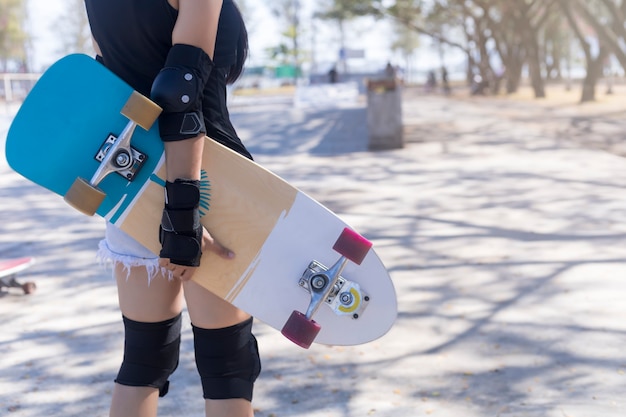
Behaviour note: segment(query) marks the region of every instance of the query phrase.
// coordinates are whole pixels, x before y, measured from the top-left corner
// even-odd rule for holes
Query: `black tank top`
[[[86,8],[93,37],[101,50],[103,64],[139,92],[149,97],[153,80],[162,68],[172,44],[172,32],[179,12],[169,4],[167,0],[85,0]],[[215,66],[204,90],[203,109],[208,136],[248,157],[252,158],[239,139],[230,121],[226,103],[226,84],[225,80],[229,67],[236,62],[241,21],[232,0],[224,0],[218,26],[216,46],[213,59]]]

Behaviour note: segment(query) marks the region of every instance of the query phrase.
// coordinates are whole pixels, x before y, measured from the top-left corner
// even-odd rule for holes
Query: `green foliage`
[[[55,20],[52,27],[58,38],[61,44],[59,52],[64,55],[72,53],[79,53],[94,54],[93,50],[90,30],[84,3],[84,0],[67,0],[64,13]]]
[[[0,61],[4,64],[9,61],[14,61],[24,63],[26,59],[26,45],[28,37],[23,28],[26,17],[25,2],[22,0],[0,0]]]
[[[395,2],[386,8],[387,13],[397,18],[407,21],[415,20],[422,16],[422,13],[428,10],[427,6],[423,0],[396,0]],[[436,2],[432,2],[436,7]],[[431,18],[435,15],[431,14]]]
[[[300,26],[300,0],[277,0],[272,2],[270,8],[275,17],[279,18],[282,22],[283,31],[281,31],[284,41],[275,47],[268,50],[269,56],[280,63],[281,65],[289,63],[299,68],[301,61],[302,52],[300,46],[301,27]]]
[[[357,17],[372,15],[379,16],[378,9],[374,6],[377,1],[367,0],[333,0],[329,1],[323,2],[320,8],[320,11],[316,13],[316,17],[323,20],[345,21],[353,19]]]
[[[397,25],[394,27],[395,37],[391,45],[391,49],[399,51],[406,57],[410,56],[420,45],[419,36],[416,32],[409,29],[403,25]]]

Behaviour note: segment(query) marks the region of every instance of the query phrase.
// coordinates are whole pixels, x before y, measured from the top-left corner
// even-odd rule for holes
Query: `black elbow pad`
[[[150,98],[164,110],[159,118],[160,137],[165,141],[176,141],[194,137],[201,133],[206,133],[202,111],[203,90],[208,80],[213,67],[213,63],[210,58],[202,49],[191,45],[175,44],[169,51],[164,68],[159,73],[153,82]]]

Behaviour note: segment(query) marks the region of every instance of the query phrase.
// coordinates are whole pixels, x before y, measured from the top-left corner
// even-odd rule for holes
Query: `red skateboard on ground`
[[[20,258],[4,260],[0,260],[0,290],[5,287],[8,288],[21,288],[25,294],[30,294],[34,292],[36,288],[36,284],[33,282],[26,282],[22,284],[17,281],[17,274],[25,270],[34,264],[35,260],[31,257],[23,257],[25,258]]]

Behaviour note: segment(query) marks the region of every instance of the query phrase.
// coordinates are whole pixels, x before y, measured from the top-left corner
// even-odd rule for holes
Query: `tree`
[[[626,0],[573,0],[566,2],[559,0],[563,10],[568,5],[575,15],[592,28],[599,40],[616,58],[626,71]]]
[[[506,77],[507,92],[514,92],[518,88],[524,66],[528,67],[531,81],[536,97],[545,97],[545,91],[542,70],[544,63],[540,39],[541,33],[547,22],[554,12],[555,0],[433,0],[429,2],[420,2],[424,11],[421,24],[413,17],[409,23],[407,16],[407,3],[416,3],[408,0],[402,0],[387,8],[387,12],[421,33],[426,34],[441,42],[460,49],[468,56],[468,80],[477,72],[484,79],[489,81],[493,91],[497,92],[502,76]],[[454,38],[449,35],[455,27],[464,35],[465,41],[460,41],[458,33]],[[501,64],[507,70],[503,73],[492,66]]]
[[[361,16],[372,15],[376,10],[372,7],[371,0],[328,0],[322,4],[320,9],[314,15],[315,18],[322,20],[332,21],[336,23],[338,28],[340,38],[339,43],[340,50],[346,51],[345,28],[346,22]],[[345,62],[343,62],[344,69],[345,71]]]
[[[58,52],[64,55],[72,53],[77,53],[94,54],[89,24],[84,3],[84,0],[67,0],[65,8],[65,12],[54,21],[51,28],[57,33],[61,43]]]
[[[0,71],[6,71],[10,63],[14,63],[23,70],[26,70],[27,64],[27,45],[29,38],[23,28],[26,17],[25,3],[21,0],[0,0]]]
[[[301,53],[299,44],[300,20],[300,0],[278,0],[271,3],[271,10],[274,16],[283,20],[285,29],[282,32],[283,37],[286,38],[291,45],[283,43],[279,44],[271,53],[272,57],[283,59],[287,63],[291,63],[295,69],[294,84],[300,72],[301,60]]]
[[[419,46],[419,37],[417,33],[400,24],[396,24],[392,27],[395,33],[395,38],[391,45],[391,49],[395,51],[399,51],[402,55],[405,61],[404,65],[408,75],[410,73],[411,67],[410,63],[413,53]]]
[[[617,0],[589,0],[584,3],[577,0],[566,1],[559,0],[560,7],[566,17],[575,36],[578,40],[585,55],[586,67],[586,75],[583,82],[583,89],[581,97],[581,102],[595,101],[595,89],[598,81],[603,75],[605,63],[611,55],[615,56],[626,70],[626,53],[621,45],[626,41],[626,31],[624,27],[626,11],[626,1],[622,0],[620,5]]]
[[[571,52],[571,45],[570,47],[571,38],[570,31],[567,20],[562,13],[552,13],[549,17],[543,32],[542,48],[546,69],[546,78],[549,80],[563,80],[563,64],[570,66]]]
[[[428,36],[441,44],[446,44],[465,52],[468,62],[468,79],[476,72],[489,81],[496,89],[501,73],[493,68],[499,61],[503,64],[507,93],[516,92],[526,67],[536,97],[545,97],[545,78],[560,78],[563,61],[570,67],[572,36],[577,39],[585,56],[587,72],[584,83],[582,101],[593,99],[595,85],[602,74],[608,58],[614,56],[626,71],[626,0],[369,0],[373,15],[389,18],[420,34]],[[356,1],[362,9],[364,1]]]

